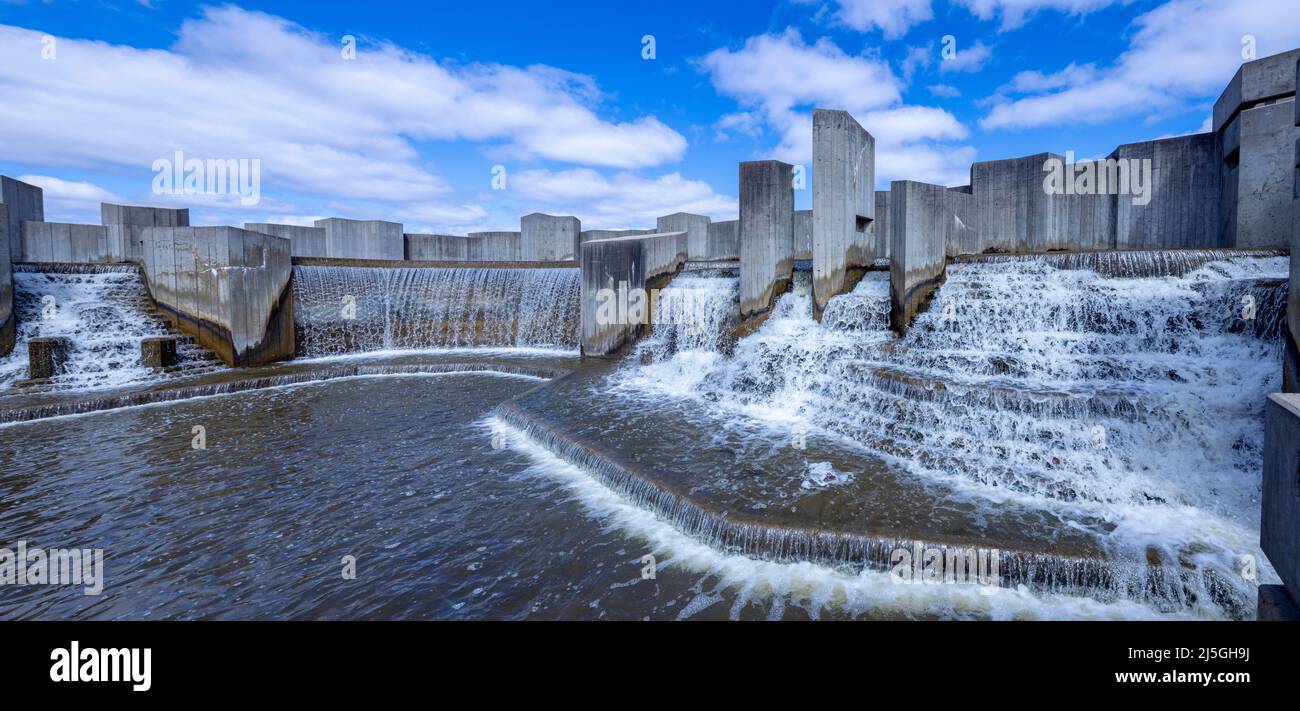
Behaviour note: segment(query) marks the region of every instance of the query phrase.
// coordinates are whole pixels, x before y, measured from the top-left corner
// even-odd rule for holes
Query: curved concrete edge
[[[507,375],[520,375],[551,380],[568,375],[571,371],[557,368],[472,362],[454,362],[434,364],[400,364],[396,365],[362,364],[346,366],[333,365],[301,372],[274,374],[217,383],[142,391],[53,404],[0,411],[0,425],[37,421],[46,419],[180,401],[202,397],[209,397],[291,385],[322,382],[344,378],[371,376],[467,373],[493,373]]]
[[[581,244],[581,352],[583,356],[606,357],[617,354],[633,342],[651,325],[653,314],[652,290],[663,288],[683,267],[687,259],[687,231],[620,237],[587,241]]]
[[[699,500],[654,471],[597,442],[587,441],[517,404],[517,399],[499,405],[492,414],[527,435],[559,458],[580,469],[637,506],[648,510],[686,535],[722,551],[778,562],[810,562],[840,569],[887,571],[893,567],[893,552],[901,548],[939,548],[945,551],[971,549],[973,542],[952,538],[918,538],[907,532],[861,531],[793,527],[775,524],[752,515],[725,510]],[[1145,599],[1155,599],[1163,592],[1174,592],[1176,600],[1187,586],[1206,589],[1209,593],[1242,609],[1252,606],[1212,575],[1198,575],[1179,566],[1154,565],[1144,559],[1118,560],[1057,555],[1045,552],[999,547],[999,583],[1006,588],[1024,585],[1038,590],[1071,593],[1104,591],[1115,598],[1136,594]]]

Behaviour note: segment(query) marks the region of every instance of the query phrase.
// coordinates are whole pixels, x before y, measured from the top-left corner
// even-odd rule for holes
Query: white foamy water
[[[656,558],[659,570],[700,576],[695,585],[696,598],[688,602],[678,617],[684,620],[723,599],[732,598],[731,617],[735,618],[748,603],[767,607],[770,618],[780,618],[787,607],[799,607],[813,617],[885,617],[1003,619],[1099,619],[1194,618],[1191,613],[1164,615],[1146,605],[1126,600],[1105,603],[1085,597],[1035,593],[1025,588],[992,588],[969,585],[937,584],[901,584],[888,572],[868,570],[855,574],[812,563],[782,563],[722,552],[691,538],[643,507],[638,507],[580,468],[564,461],[520,430],[499,419],[491,417],[489,426],[507,431],[511,447],[526,454],[535,464],[532,471],[560,483],[594,516],[628,536],[644,542]]]
[[[572,268],[546,269],[452,268],[444,269],[298,266],[294,268],[295,323],[299,354],[312,357],[364,352],[486,346],[503,347],[577,349],[579,322],[579,270]]]
[[[67,371],[54,377],[56,386],[86,389],[105,388],[158,379],[160,374],[141,365],[139,342],[146,337],[174,334],[162,320],[146,311],[149,302],[147,291],[137,271],[133,267],[105,268],[100,273],[51,273],[22,270],[14,272],[15,304],[18,320],[17,342],[13,352],[0,360],[0,389],[28,375],[27,340],[43,337],[67,337],[71,345],[66,364]]]
[[[946,282],[903,340],[889,333],[887,274],[870,272],[851,294],[832,300],[820,324],[813,320],[806,277],[780,300],[772,317],[729,356],[680,354],[651,368],[629,369],[615,377],[615,388],[699,401],[726,412],[771,424],[775,432],[803,424],[924,477],[942,482],[985,506],[1009,499],[1041,509],[1063,526],[1088,529],[1117,557],[1139,560],[1153,556],[1212,573],[1252,600],[1254,582],[1241,578],[1242,555],[1255,556],[1265,583],[1275,576],[1258,549],[1263,402],[1280,385],[1280,348],[1276,335],[1285,286],[1254,283],[1287,275],[1287,259],[1251,257],[1212,261],[1181,276],[1122,278],[1054,267],[1044,258],[950,265]]]

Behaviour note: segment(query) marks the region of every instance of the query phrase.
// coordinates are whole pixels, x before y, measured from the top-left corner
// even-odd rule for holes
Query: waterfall
[[[1254,599],[1253,581],[1239,574],[1241,555],[1258,557],[1258,536],[1263,402],[1279,386],[1288,261],[1280,255],[1187,251],[1174,254],[999,256],[954,262],[930,304],[901,340],[888,331],[888,276],[870,271],[851,293],[831,299],[820,323],[812,319],[809,277],[801,273],[759,330],[736,345],[733,356],[711,360],[685,384],[643,366],[646,375],[629,379],[637,387],[691,399],[734,416],[769,420],[777,425],[797,421],[971,498],[975,507],[1011,501],[1043,511],[1043,517],[1094,535],[1118,568],[1151,564],[1153,574],[1183,580],[1153,594],[1162,609]],[[1229,602],[1229,615],[1247,614]]]
[[[111,387],[159,378],[160,374],[141,365],[139,342],[145,337],[175,335],[167,323],[156,314],[137,267],[130,265],[102,265],[72,268],[19,265],[14,268],[15,309],[18,317],[17,341],[13,353],[0,359],[0,390],[27,377],[28,356],[26,343],[35,337],[66,337],[71,341],[64,372],[54,377],[54,387],[87,389]],[[194,363],[210,357],[205,351],[184,341],[178,349],[178,360]]]
[[[728,349],[733,339],[731,331],[734,326],[738,312],[738,279],[715,271],[685,271],[675,278],[668,286],[657,293],[653,301],[654,325],[650,335],[638,343],[638,352],[643,362],[663,361],[680,352],[700,351],[716,352]]]
[[[294,266],[295,323],[299,355],[322,356],[378,350],[470,347],[475,346],[577,349],[579,326],[579,270],[571,268],[545,269],[450,268],[446,269]]]

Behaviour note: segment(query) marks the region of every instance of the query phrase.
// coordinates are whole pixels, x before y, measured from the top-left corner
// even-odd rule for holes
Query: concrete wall
[[[101,203],[101,223],[106,229],[106,234],[108,254],[121,259],[139,261],[143,256],[143,233],[146,228],[158,226],[166,227],[170,226],[183,227],[189,225],[189,212],[187,208],[162,208]]]
[[[701,215],[686,213],[675,213],[670,215],[659,217],[656,221],[656,232],[664,233],[677,232],[684,232],[688,233],[687,244],[689,259],[704,261],[729,258],[725,255],[716,255],[711,251],[708,236],[708,227],[711,221],[709,217]]]
[[[522,238],[520,232],[512,232],[494,231],[492,232],[475,232],[468,235],[471,240],[478,240],[481,259],[485,261],[522,261]]]
[[[411,261],[481,261],[481,240],[466,236],[406,233],[404,237],[405,241],[405,259]]]
[[[687,232],[674,232],[591,240],[581,244],[581,291],[582,353],[586,356],[605,356],[615,354],[637,337],[649,324],[626,319],[616,306],[611,314],[609,298],[602,298],[602,289],[613,290],[615,303],[626,300],[637,289],[648,295],[650,290],[662,287],[681,267],[687,258],[689,237]],[[652,308],[648,302],[643,305],[646,310]]]
[[[625,229],[623,230],[585,230],[580,233],[581,242],[584,242],[597,239],[606,239],[615,237],[638,236],[657,233],[657,229]]]
[[[1219,139],[1221,154],[1221,243],[1228,246],[1249,247],[1287,247],[1286,215],[1292,198],[1292,147],[1300,135],[1300,128],[1295,125],[1296,63],[1300,53],[1299,49],[1243,64],[1215,103],[1213,128]]]
[[[1265,406],[1265,439],[1263,479],[1262,483],[1261,548],[1272,564],[1293,600],[1300,601],[1300,491],[1297,477],[1300,470],[1300,394],[1272,394]]]
[[[1293,189],[1292,206],[1292,227],[1290,243],[1290,276],[1288,294],[1287,317],[1290,337],[1286,342],[1284,361],[1283,391],[1290,393],[1300,392],[1300,137],[1294,144],[1293,158],[1294,168],[1292,180]],[[1294,119],[1296,126],[1300,128],[1300,102],[1295,102],[1297,109]],[[1296,63],[1297,82],[1300,82],[1300,58]]]
[[[890,206],[891,244],[890,280],[891,286],[891,325],[898,333],[905,333],[919,309],[944,279],[946,260],[946,245],[953,240],[960,240],[965,229],[957,222],[968,222],[961,217],[971,209],[969,194],[940,186],[908,181],[896,181],[891,184]]]
[[[875,191],[875,218],[870,225],[871,235],[874,244],[873,251],[877,260],[886,259],[890,256],[891,240],[889,229],[890,194],[889,190]]]
[[[315,221],[314,225],[325,230],[326,257],[348,259],[403,260],[405,249],[402,224],[379,220],[355,220],[340,218],[327,218]]]
[[[787,288],[793,273],[793,259],[794,251],[792,165],[770,160],[739,163],[740,311],[741,321],[770,312],[777,295]]]
[[[0,356],[8,355],[14,347],[16,336],[16,320],[13,307],[14,296],[10,250],[8,205],[0,204]]]
[[[813,226],[813,210],[796,210],[793,214],[794,248],[794,260],[799,261],[812,260]]]
[[[707,249],[709,254],[715,255],[717,259],[734,260],[739,258],[739,219],[716,222],[709,222],[707,234],[708,245]]]
[[[244,223],[244,229],[290,240],[292,257],[328,257],[327,251],[326,230],[322,227],[315,227],[269,223]]]
[[[1114,199],[1115,245],[1118,249],[1187,248],[1233,246],[1223,242],[1220,229],[1220,183],[1218,145],[1214,133],[1206,133],[1119,146],[1111,156],[1118,159],[1150,160],[1152,164],[1151,200],[1147,205],[1136,205],[1130,195],[1119,195]]]
[[[152,227],[143,230],[143,265],[150,293],[162,310],[177,327],[217,354],[229,366],[253,365],[291,358],[295,354],[293,321],[291,248],[287,239],[232,227]]]
[[[852,271],[876,260],[868,234],[870,222],[875,218],[874,172],[874,138],[845,111],[813,109],[813,271],[814,315],[819,315],[831,297],[851,289],[855,280]]]
[[[581,225],[578,218],[571,216],[555,216],[539,213],[532,213],[521,218],[521,260],[526,261],[563,261],[576,260],[580,248],[581,238]]]
[[[42,263],[54,262],[59,263],[107,263],[124,261],[123,257],[110,248],[107,226],[96,225],[40,222],[26,221],[22,223],[21,255],[16,261]]]
[[[43,190],[39,187],[22,182],[6,176],[0,176],[0,202],[7,206],[6,232],[8,236],[10,258],[15,261],[22,252],[21,243],[21,223],[25,221],[44,221]]]

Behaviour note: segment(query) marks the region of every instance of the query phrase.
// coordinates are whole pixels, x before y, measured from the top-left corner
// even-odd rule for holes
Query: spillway
[[[503,347],[577,350],[579,328],[579,269],[570,268],[543,269],[461,268],[379,268],[331,266],[295,266],[294,271],[295,325],[299,356],[328,356],[371,351],[474,347]]]

